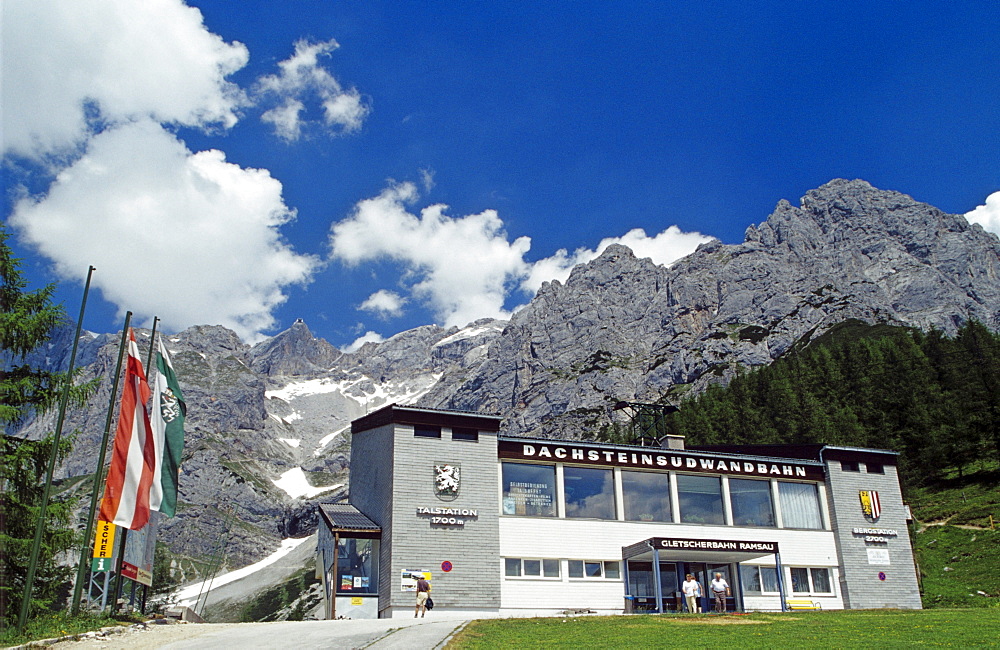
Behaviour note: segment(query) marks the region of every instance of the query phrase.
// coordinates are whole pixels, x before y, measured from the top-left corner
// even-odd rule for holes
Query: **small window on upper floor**
[[[472,441],[477,443],[478,439],[478,430],[469,428],[454,427],[456,428],[452,428],[452,440]]]
[[[418,425],[414,427],[414,437],[441,438],[441,427],[437,426],[432,426]]]
[[[858,461],[841,461],[841,465],[842,471],[849,472],[860,472],[860,467]]]
[[[867,463],[866,466],[867,473],[878,474],[884,474],[885,472],[883,464],[875,463]]]

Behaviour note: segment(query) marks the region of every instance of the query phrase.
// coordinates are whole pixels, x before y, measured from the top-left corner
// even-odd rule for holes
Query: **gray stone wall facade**
[[[393,487],[392,558],[384,565],[392,581],[390,589],[392,607],[414,607],[415,593],[401,590],[402,571],[422,570],[431,571],[432,594],[435,604],[450,609],[497,610],[500,604],[499,525],[497,438],[495,433],[479,431],[478,441],[452,440],[452,430],[443,426],[440,438],[416,437],[412,426],[397,423],[394,436],[395,483]],[[436,496],[434,466],[442,464],[458,465],[460,469],[460,490],[455,500],[445,501]],[[476,511],[478,516],[447,516],[464,521],[463,525],[437,524],[432,521],[435,515],[418,513],[419,508],[441,508]],[[454,568],[448,573],[442,570],[443,562],[450,562]]]
[[[830,517],[840,559],[840,589],[847,609],[888,608],[921,609],[921,599],[904,507],[894,458],[886,458],[886,463],[881,463],[884,473],[868,472],[871,466],[880,464],[877,458],[846,455],[843,459],[857,464],[859,471],[844,471],[841,458],[827,458],[827,489]],[[859,493],[863,490],[876,490],[883,508],[880,517],[874,521],[863,514]],[[896,531],[897,535],[874,535],[856,533],[854,529],[884,529]],[[870,558],[868,549],[875,549],[875,556],[888,554],[888,564],[882,564],[878,557]],[[870,537],[885,541],[865,540]]]

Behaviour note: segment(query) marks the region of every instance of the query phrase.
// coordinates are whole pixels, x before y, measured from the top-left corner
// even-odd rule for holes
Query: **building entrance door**
[[[721,573],[723,578],[730,586],[730,596],[726,598],[726,611],[737,611],[737,596],[738,586],[733,576],[732,566],[728,564],[723,564],[688,562],[685,566],[684,572],[693,574],[702,587],[702,598],[700,603],[702,612],[710,612],[714,610],[714,600],[710,584],[715,577],[715,573]]]

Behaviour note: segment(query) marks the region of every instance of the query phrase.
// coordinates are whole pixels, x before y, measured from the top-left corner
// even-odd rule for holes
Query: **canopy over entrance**
[[[735,563],[768,555],[778,555],[778,542],[739,540],[728,540],[654,537],[623,548],[623,560],[653,561],[654,551],[660,561],[690,561]]]
[[[779,596],[781,600],[781,610],[786,609],[781,575],[782,571],[778,543],[770,541],[679,538],[653,537],[622,548],[622,555],[624,562],[626,590],[629,584],[629,563],[649,563],[649,567],[643,570],[647,571],[651,570],[654,577],[656,611],[662,613],[666,607],[662,592],[661,563],[683,563],[687,566],[701,563],[706,567],[711,564],[719,565],[734,564],[769,555],[774,555],[776,566]],[[667,572],[669,578],[673,569]]]

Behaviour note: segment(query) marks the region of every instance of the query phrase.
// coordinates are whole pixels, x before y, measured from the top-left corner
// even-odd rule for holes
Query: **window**
[[[742,584],[744,593],[778,593],[777,572],[775,567],[751,565],[740,565],[740,572]]]
[[[622,486],[624,503],[625,519],[629,521],[645,521],[668,522],[672,521],[669,479],[668,474],[622,470]]]
[[[830,569],[826,568],[812,568],[792,567],[789,569],[791,577],[793,593],[803,593],[832,594],[832,585],[830,577]]]
[[[570,578],[608,579],[613,580],[621,580],[620,567],[620,562],[616,561],[600,561],[568,560],[568,574]]]
[[[787,528],[822,529],[823,525],[820,509],[817,484],[809,483],[795,483],[778,481],[778,485],[783,524]]]
[[[685,523],[718,524],[724,524],[724,517],[720,477],[685,475],[677,475],[677,484],[681,521]]]
[[[817,593],[832,593],[829,569],[823,568],[810,568],[810,574],[812,581],[813,591]]]
[[[733,524],[739,526],[753,526],[772,527],[776,526],[772,501],[770,481],[761,480],[741,479],[729,478],[729,487],[733,516]]]
[[[873,463],[867,463],[866,466],[867,473],[878,474],[883,474],[885,473],[883,464]]]
[[[859,463],[856,461],[841,461],[841,467],[842,471],[849,472],[859,472],[860,470]]]
[[[792,591],[796,593],[809,593],[810,591],[808,573],[808,568],[791,567],[790,570],[792,586]]]
[[[478,442],[478,430],[467,428],[452,428],[452,440],[471,441]]]
[[[550,578],[558,578],[560,575],[560,561],[557,559],[537,559],[505,558],[504,564],[505,568],[505,577]]]
[[[414,437],[441,438],[441,427],[417,425],[414,428]]]
[[[503,514],[512,515],[556,517],[556,469],[554,465],[540,465],[503,462],[502,467],[503,486],[502,509]]]
[[[565,467],[563,473],[565,496],[566,516],[572,518],[584,518],[615,519],[614,479],[612,469],[606,469],[575,467]]]
[[[340,575],[335,587],[338,593],[358,594],[369,593],[377,593],[378,587],[378,541],[370,539],[345,538],[339,539],[337,569]]]

